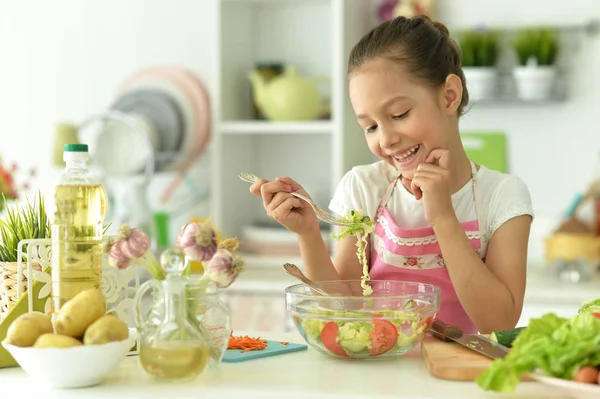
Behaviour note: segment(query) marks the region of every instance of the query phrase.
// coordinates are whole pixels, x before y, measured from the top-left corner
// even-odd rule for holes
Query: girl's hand
[[[262,180],[252,184],[250,188],[250,192],[255,195],[262,198],[264,207],[268,216],[278,222],[287,229],[296,233],[299,235],[303,235],[319,231],[318,221],[313,209],[304,201],[292,196],[291,192],[294,191],[310,198],[304,189],[297,183],[288,177],[283,178],[278,178],[274,181]]]
[[[417,200],[423,199],[425,219],[433,226],[441,221],[451,218],[457,219],[452,204],[450,189],[449,152],[446,150],[432,150],[424,162],[418,165],[412,180],[402,178],[404,185],[410,187]]]

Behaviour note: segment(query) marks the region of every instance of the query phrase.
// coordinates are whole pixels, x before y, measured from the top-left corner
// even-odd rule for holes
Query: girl
[[[425,17],[406,18],[399,17],[378,26],[361,39],[351,52],[348,67],[350,99],[358,122],[363,129],[368,147],[382,161],[352,168],[341,180],[329,208],[339,215],[346,215],[349,210],[361,210],[377,223],[368,248],[371,280],[393,279],[431,283],[442,288],[442,300],[438,317],[468,333],[485,333],[514,328],[522,310],[526,279],[527,248],[533,213],[529,191],[519,178],[476,165],[466,155],[459,134],[458,120],[468,102],[468,95],[459,52],[446,27]],[[279,178],[274,181],[263,180],[252,185],[251,192],[261,197],[268,215],[298,235],[305,273],[314,280],[359,280],[363,272],[356,254],[356,238],[349,236],[339,242],[332,262],[320,234],[317,220],[310,206],[289,194],[294,191],[307,195],[301,186],[290,178]]]

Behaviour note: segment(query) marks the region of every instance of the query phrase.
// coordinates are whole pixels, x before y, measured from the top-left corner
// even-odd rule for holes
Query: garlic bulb
[[[122,250],[124,254],[130,258],[135,259],[142,257],[148,250],[151,244],[149,236],[142,230],[135,228],[131,228],[127,225],[123,225],[119,230],[119,237],[122,242]]]
[[[234,256],[228,249],[219,249],[213,256],[208,263],[205,272],[210,280],[214,282],[217,287],[222,288],[228,288],[235,280],[239,273],[238,268],[234,268]]]
[[[183,226],[178,235],[176,244],[187,256],[193,260],[202,262],[210,260],[217,250],[217,244],[216,235],[214,231],[209,225],[201,223],[190,223]]]
[[[132,260],[130,257],[123,252],[123,247],[124,241],[118,240],[109,246],[107,253],[108,253],[108,260],[110,265],[118,269],[124,269],[129,266]]]

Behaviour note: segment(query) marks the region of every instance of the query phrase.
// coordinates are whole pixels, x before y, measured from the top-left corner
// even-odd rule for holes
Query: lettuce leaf
[[[357,256],[363,269],[363,274],[361,277],[361,286],[363,289],[363,295],[367,296],[373,293],[372,287],[366,283],[370,280],[369,267],[367,259],[366,249],[368,242],[368,236],[374,231],[375,227],[374,221],[367,216],[364,216],[362,211],[358,210],[350,210],[344,220],[345,221],[353,224],[342,229],[338,235],[332,233],[331,236],[336,239],[340,239],[349,235],[354,235],[357,239]]]
[[[552,377],[570,380],[578,369],[584,366],[600,366],[600,320],[589,313],[581,313],[570,319],[558,317],[555,313],[549,313],[539,318],[531,319],[529,326],[520,333],[514,341],[512,349],[504,359],[496,359],[487,370],[476,379],[478,386],[485,390],[507,393],[514,392],[523,375],[538,370]]]
[[[586,302],[582,305],[578,312],[579,314],[584,313],[589,313],[600,312],[600,298],[598,299],[593,299]]]

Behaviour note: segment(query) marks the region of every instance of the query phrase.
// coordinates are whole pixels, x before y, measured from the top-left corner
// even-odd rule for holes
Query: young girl
[[[350,99],[358,122],[363,129],[368,147],[382,161],[352,168],[341,180],[329,208],[339,215],[346,215],[349,210],[361,210],[377,223],[368,249],[371,280],[402,280],[429,283],[442,287],[442,297],[439,318],[470,333],[485,333],[513,328],[521,315],[526,281],[527,246],[533,213],[528,189],[519,178],[476,165],[466,155],[459,135],[458,120],[468,102],[468,95],[459,52],[446,27],[425,17],[406,18],[399,17],[378,26],[360,40],[351,52],[348,67]],[[294,191],[307,195],[301,186],[290,178],[278,178],[274,181],[261,181],[252,185],[251,192],[261,197],[268,215],[298,235],[305,272],[313,280],[359,280],[363,272],[356,254],[356,238],[349,236],[339,242],[332,262],[321,236],[317,220],[310,206],[289,194]]]

